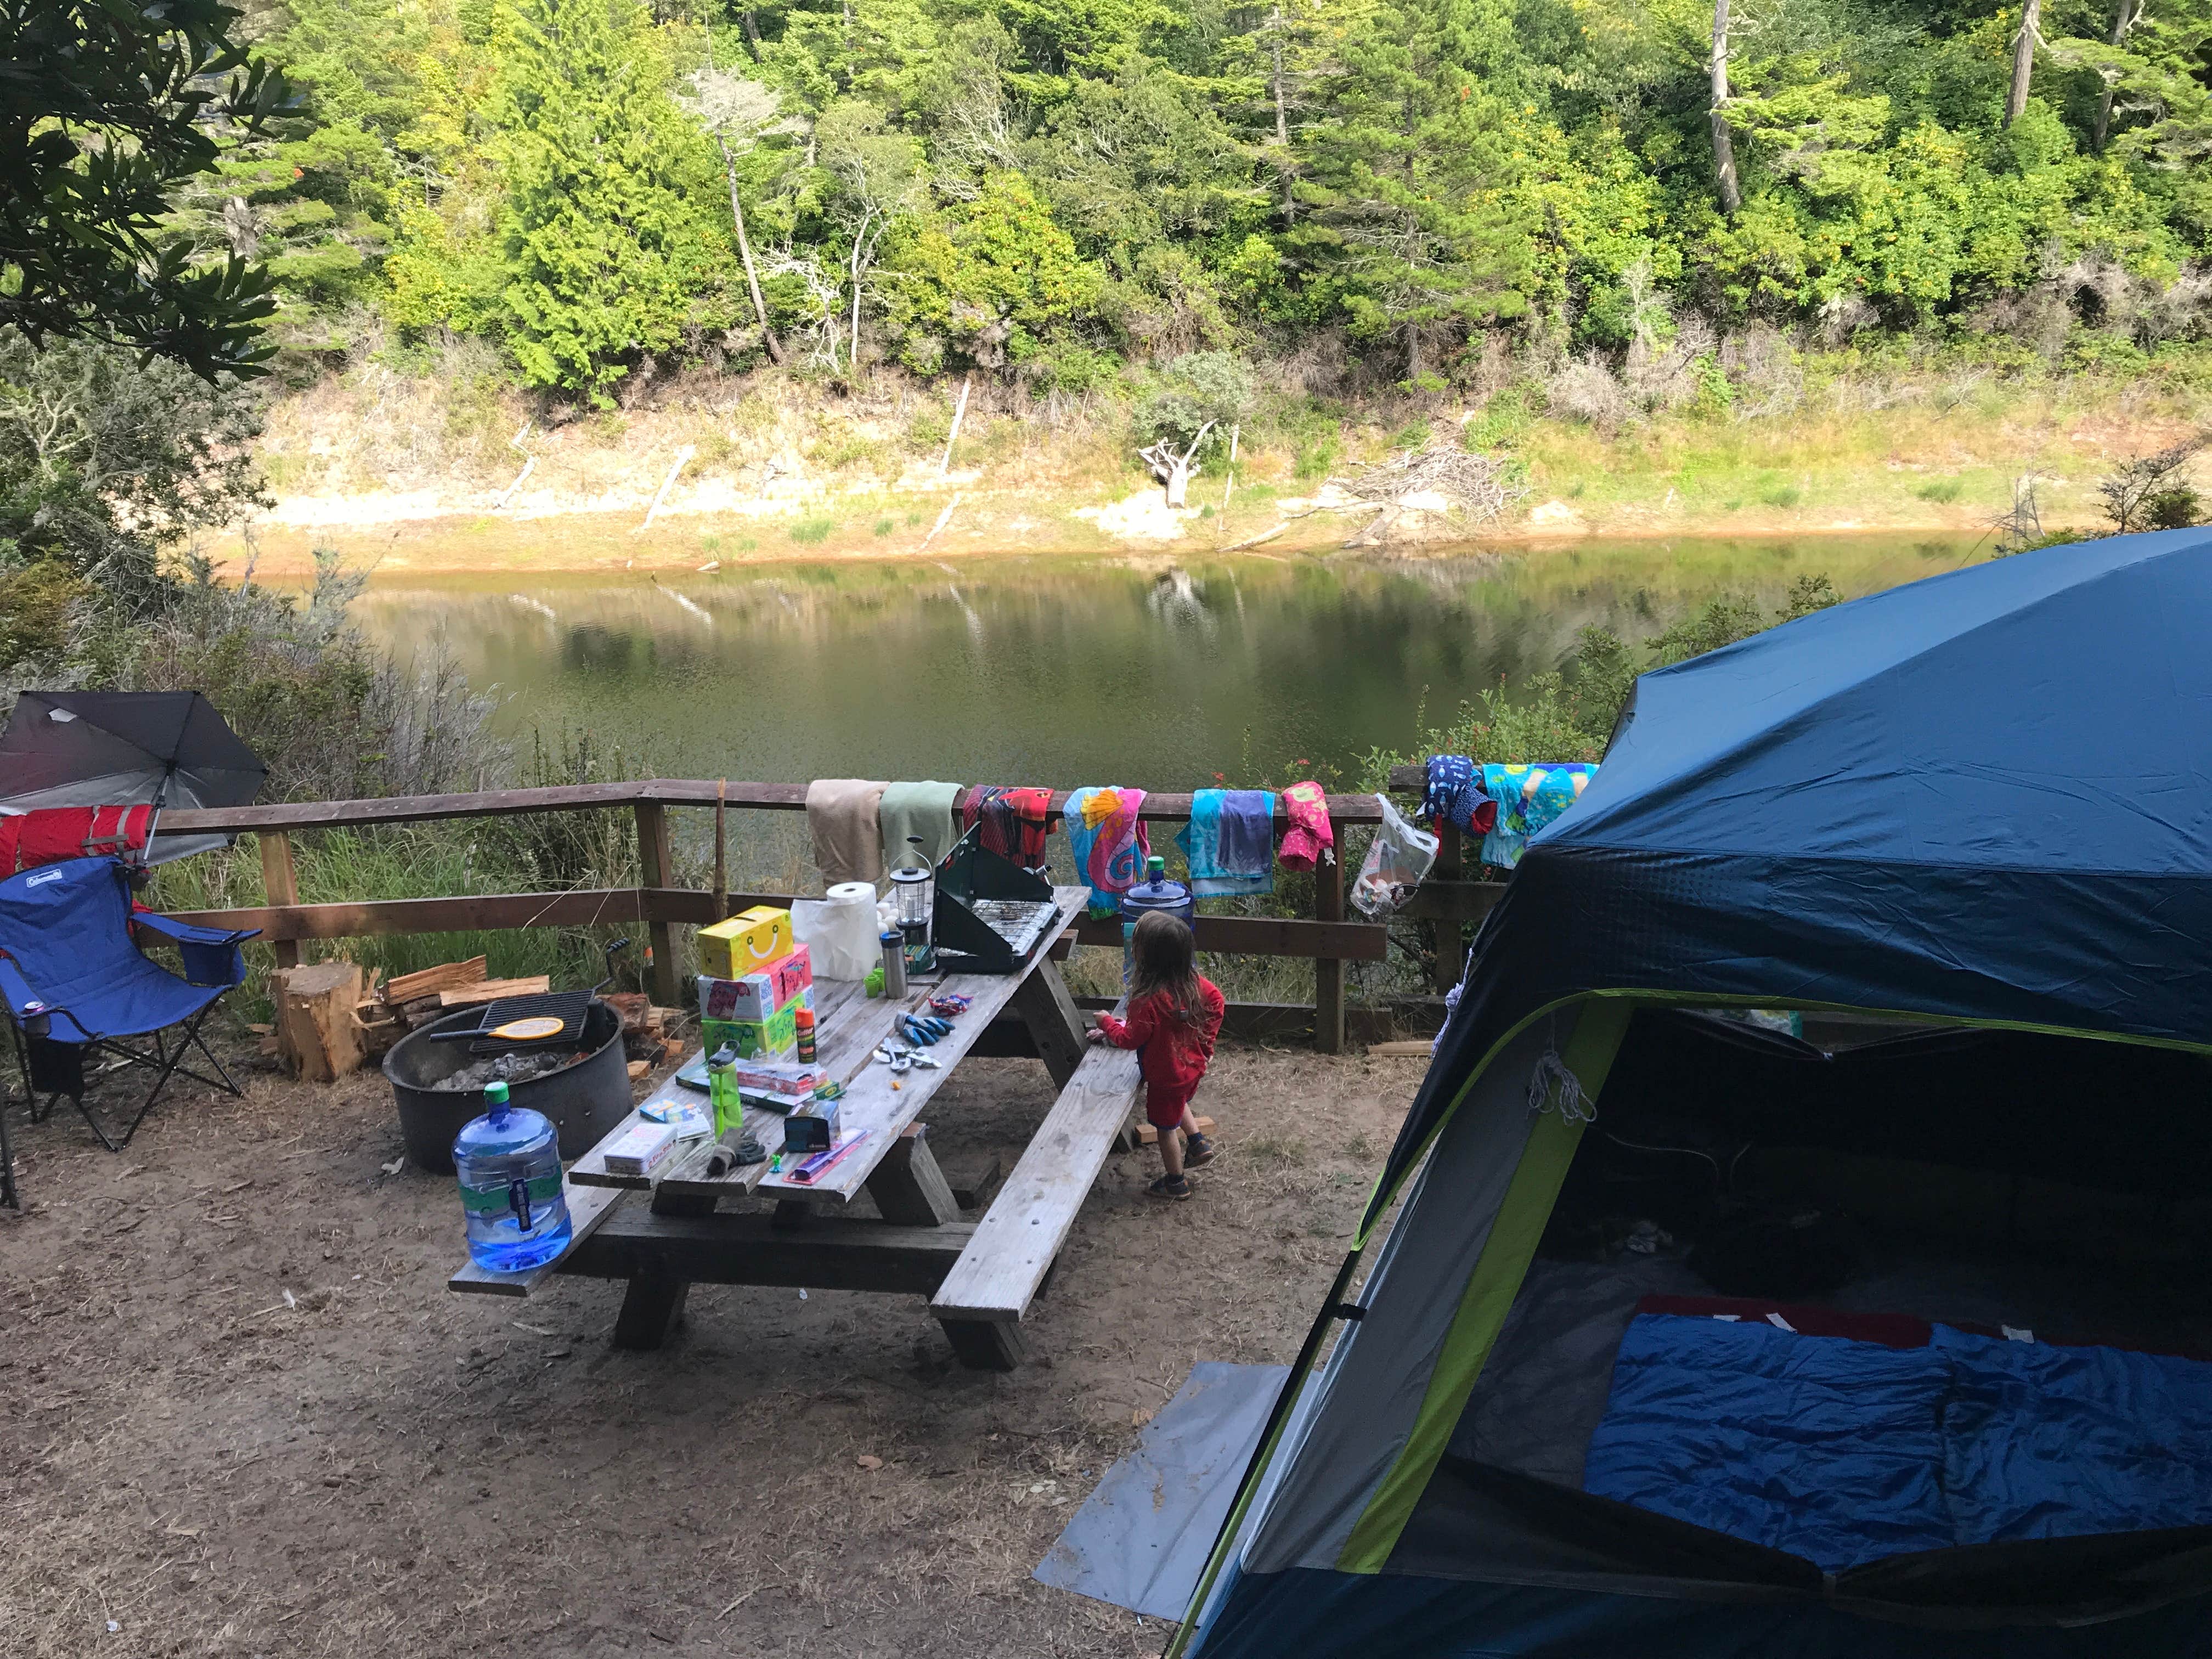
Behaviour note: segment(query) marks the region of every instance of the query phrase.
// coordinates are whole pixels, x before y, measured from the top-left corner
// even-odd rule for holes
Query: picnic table
[[[904,1000],[870,999],[859,981],[817,980],[815,1001],[823,1070],[844,1085],[839,1128],[864,1137],[809,1185],[760,1164],[709,1176],[710,1141],[647,1176],[607,1171],[604,1151],[635,1119],[627,1119],[566,1173],[573,1238],[562,1256],[533,1271],[507,1274],[466,1265],[448,1281],[455,1293],[528,1297],[559,1274],[621,1279],[629,1284],[612,1339],[617,1347],[655,1349],[681,1319],[690,1285],[703,1282],[927,1295],[961,1363],[977,1369],[1011,1370],[1022,1358],[1018,1325],[1046,1279],[1085,1194],[1126,1124],[1140,1085],[1133,1053],[1086,1045],[1083,1022],[1046,943],[1014,974],[915,975]],[[1024,1024],[1060,1094],[1035,1136],[981,1220],[967,1221],[928,1146],[921,1114],[996,1017],[1010,1008]],[[968,995],[972,1004],[929,1054],[941,1066],[894,1074],[872,1059],[902,1012],[918,1012],[945,992]],[[1048,942],[1080,912],[1088,893],[1082,885],[1053,889],[1060,915]],[[670,1074],[647,1100],[705,1100]],[[748,1111],[773,1152],[781,1120],[766,1110]]]

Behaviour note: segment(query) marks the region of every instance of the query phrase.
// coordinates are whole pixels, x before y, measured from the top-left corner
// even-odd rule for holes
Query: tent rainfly
[[[1640,679],[1601,769],[1576,807],[1536,836],[1477,939],[1455,1010],[1170,1653],[1214,1659],[1504,1655],[1954,1658],[2212,1654],[2212,532],[2199,528],[2055,547],[1962,569],[1838,606]],[[1788,1010],[1816,1042],[1770,1028]]]

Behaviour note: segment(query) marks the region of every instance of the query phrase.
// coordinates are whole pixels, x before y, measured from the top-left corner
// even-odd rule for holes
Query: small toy
[[[966,994],[946,993],[931,998],[928,1006],[933,1013],[950,1018],[966,1012],[973,1000]]]

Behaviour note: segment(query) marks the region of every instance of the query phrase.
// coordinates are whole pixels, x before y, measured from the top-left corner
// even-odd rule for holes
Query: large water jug
[[[1126,990],[1133,975],[1131,940],[1136,923],[1147,913],[1159,911],[1175,915],[1188,926],[1194,921],[1194,904],[1188,884],[1165,878],[1164,856],[1153,855],[1148,860],[1146,881],[1131,888],[1121,898],[1121,923],[1124,948],[1123,979]]]
[[[536,1110],[512,1106],[506,1082],[494,1080],[485,1089],[486,1113],[463,1127],[452,1149],[464,1206],[469,1252],[477,1266],[493,1272],[519,1272],[539,1267],[560,1256],[570,1242],[572,1227],[565,1200],[556,1126]]]

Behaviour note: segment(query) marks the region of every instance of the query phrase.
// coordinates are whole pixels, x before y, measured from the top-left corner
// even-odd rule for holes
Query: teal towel
[[[921,840],[921,854],[933,868],[954,843],[958,834],[954,808],[964,786],[954,782],[893,782],[885,788],[878,813],[885,870],[912,866],[916,851],[908,838],[918,836]]]
[[[1175,838],[1188,859],[1192,896],[1202,898],[1273,892],[1274,793],[1267,791],[1211,789],[1194,793],[1191,821]]]

